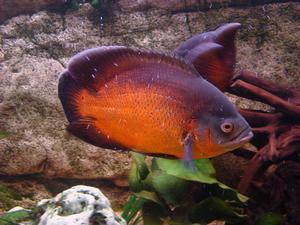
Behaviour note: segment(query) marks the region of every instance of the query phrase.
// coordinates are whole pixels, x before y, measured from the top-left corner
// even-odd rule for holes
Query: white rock
[[[99,189],[93,187],[78,185],[64,191],[53,198],[48,200],[43,200],[38,203],[38,207],[42,207],[45,211],[44,213],[40,218],[39,225],[89,225],[93,220],[93,224],[114,225],[126,225],[126,222],[121,217],[117,216],[111,208],[110,202],[103,194]]]
[[[23,207],[17,206],[13,208],[8,211],[8,213],[14,212],[22,210],[25,210]]]

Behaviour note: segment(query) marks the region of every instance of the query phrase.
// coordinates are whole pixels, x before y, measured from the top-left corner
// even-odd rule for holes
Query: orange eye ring
[[[228,122],[223,122],[225,123],[221,124],[221,129],[224,133],[228,133],[232,132],[234,127],[232,123]]]

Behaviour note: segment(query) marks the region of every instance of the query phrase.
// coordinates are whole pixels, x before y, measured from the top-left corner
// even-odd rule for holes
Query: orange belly
[[[168,154],[180,157],[183,155],[182,136],[187,121],[190,116],[190,111],[185,104],[183,104],[182,99],[178,99],[174,96],[170,96],[166,95],[166,91],[153,85],[146,88],[128,84],[121,89],[117,81],[111,81],[104,87],[100,89],[97,93],[92,95],[87,90],[82,89],[79,94],[78,103],[80,115],[84,117],[91,117],[95,118],[95,125],[99,132],[107,136],[108,139],[116,140],[122,145],[135,150],[147,153],[156,154]]]

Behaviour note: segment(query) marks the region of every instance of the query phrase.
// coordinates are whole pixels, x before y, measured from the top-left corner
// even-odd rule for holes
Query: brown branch
[[[245,109],[240,109],[240,112],[250,124],[254,133],[254,139],[250,142],[258,147],[263,146],[252,158],[249,162],[248,168],[246,169],[242,178],[238,186],[238,190],[244,194],[248,194],[251,184],[255,183],[255,178],[259,172],[263,172],[265,167],[275,163],[279,163],[288,158],[300,152],[300,92],[289,88],[278,85],[270,81],[265,80],[259,77],[254,73],[243,71],[233,79],[229,92],[241,97],[254,100],[259,101],[274,107],[274,112],[268,112]],[[269,142],[266,142],[266,137]]]
[[[265,103],[270,105],[281,111],[299,119],[300,119],[300,107],[290,103],[270,93],[259,87],[257,87],[244,81],[240,80],[236,80],[231,86],[230,92],[231,91],[232,92],[233,91],[236,95],[238,92],[238,95],[244,97]]]
[[[261,159],[260,157],[260,153],[258,153],[249,161],[249,165],[246,169],[237,188],[239,192],[246,195],[248,192],[250,185],[258,171],[260,170],[264,163]],[[264,148],[269,148],[269,146],[265,146]]]
[[[278,121],[283,117],[282,113],[279,112],[275,113],[264,112],[260,111],[245,109],[239,109],[239,111],[244,118],[245,118],[252,127],[265,126],[269,124],[272,124]]]
[[[256,73],[251,72],[247,71],[243,71],[234,79],[239,79],[251,84],[259,87],[263,87],[263,89],[289,102],[297,105],[300,104],[300,92],[296,90],[291,89],[291,88],[279,85],[271,81],[263,79],[263,78]]]

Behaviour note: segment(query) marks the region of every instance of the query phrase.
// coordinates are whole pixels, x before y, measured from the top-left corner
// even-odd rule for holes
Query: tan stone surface
[[[61,5],[65,3],[65,0],[34,0],[36,1],[28,0],[0,0],[0,23],[14,16],[16,16],[22,14],[33,13],[46,8],[56,5]]]

